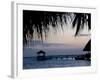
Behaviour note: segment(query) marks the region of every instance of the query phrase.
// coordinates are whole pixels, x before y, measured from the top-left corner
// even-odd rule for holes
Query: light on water
[[[56,58],[53,59],[41,61],[37,61],[36,57],[26,57],[28,58],[24,58],[23,61],[23,69],[33,69],[46,68],[54,68],[67,67],[75,67],[86,66],[90,66],[91,65],[91,61],[85,60],[77,60],[69,58],[65,58],[61,59],[62,58],[54,59]]]

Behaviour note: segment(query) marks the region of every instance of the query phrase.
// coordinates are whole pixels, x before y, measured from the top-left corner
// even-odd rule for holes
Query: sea
[[[87,60],[77,60],[70,58],[66,58],[60,59],[62,58],[56,58],[58,59],[54,58],[50,59],[41,61],[42,60],[38,61],[37,58],[38,57],[23,57],[23,67],[24,71],[26,69],[37,69],[50,68],[57,68],[70,67],[78,67],[91,66],[91,61]]]
[[[33,42],[29,45],[27,45],[27,46],[23,48],[23,69],[34,69],[49,68],[55,68],[70,67],[80,67],[87,66],[91,66],[91,61],[89,60],[77,60],[73,58],[65,58],[67,57],[63,58],[59,58],[59,55],[64,55],[62,56],[67,55],[83,55],[87,53],[83,51],[83,48],[73,48],[73,46],[62,44],[48,43],[44,42],[46,43],[43,43],[43,45],[40,45],[41,42],[39,41],[35,41],[35,43],[33,46]],[[58,56],[58,58],[54,58],[45,60],[37,60],[38,51],[40,51],[40,50],[44,51],[46,53],[45,56]],[[28,46],[30,47],[27,47]]]

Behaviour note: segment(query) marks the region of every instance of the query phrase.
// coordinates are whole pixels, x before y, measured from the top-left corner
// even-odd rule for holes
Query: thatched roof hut
[[[37,52],[37,60],[41,61],[44,60],[45,60],[45,55],[46,53],[42,50],[41,50]]]
[[[38,54],[44,54],[46,53],[42,50],[41,50],[36,53]]]
[[[83,51],[91,51],[91,41],[90,39],[84,48]]]

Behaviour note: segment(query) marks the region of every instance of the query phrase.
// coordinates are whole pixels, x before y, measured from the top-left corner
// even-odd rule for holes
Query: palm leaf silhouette
[[[86,24],[88,27],[88,29],[91,29],[91,14],[87,13],[74,13],[75,17],[72,23],[73,29],[76,25],[76,31],[75,35],[77,35],[81,29],[83,29],[85,26]]]
[[[89,13],[80,13],[64,12],[59,12],[43,11],[35,11],[27,10],[23,10],[23,44],[27,44],[27,37],[32,38],[30,39],[34,38],[34,35],[37,34],[38,38],[42,40],[44,39],[43,36],[44,34],[45,36],[46,37],[50,28],[50,24],[55,30],[59,27],[57,26],[61,26],[62,30],[63,29],[63,25],[66,24],[68,24],[68,21],[71,21],[72,23],[72,27],[75,28],[76,26],[76,30],[75,37],[80,31],[81,30],[85,27],[86,24],[88,27],[88,29],[91,29],[91,14]]]

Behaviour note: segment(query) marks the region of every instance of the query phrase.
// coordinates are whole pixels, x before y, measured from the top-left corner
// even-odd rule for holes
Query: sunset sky
[[[66,44],[67,48],[72,48],[70,47],[75,48],[84,48],[84,47],[89,40],[90,38],[90,31],[88,31],[87,27],[85,28],[81,31],[80,30],[80,34],[75,37],[75,33],[76,29],[74,29],[76,28],[72,29],[71,25],[65,25],[64,24],[63,29],[59,26],[56,31],[50,26],[50,31],[49,29],[48,35],[46,39],[46,41],[45,39],[43,43],[46,43],[51,44],[49,43],[54,44],[63,44],[64,46],[63,47],[65,47]],[[42,42],[39,44],[34,46],[35,49],[36,47],[37,45],[38,47],[37,48],[39,48],[43,46]],[[39,40],[36,38],[33,40],[35,44],[35,40]],[[60,46],[62,47],[62,45]]]
[[[48,35],[47,42],[50,43],[59,43],[68,44],[74,47],[74,46],[77,47],[82,47],[87,43],[90,38],[90,33],[86,27],[85,29],[81,31],[79,35],[84,34],[84,36],[76,36],[75,38],[74,34],[75,36],[75,32],[76,30],[71,28],[71,26],[67,26],[65,25],[63,29],[63,32],[61,28],[58,29],[57,32],[53,32],[53,29],[51,29],[51,32],[50,30]]]
[[[62,32],[62,30],[60,27],[55,33],[54,29],[50,28],[52,29],[49,31],[47,39],[43,41],[43,44],[42,41],[36,38],[30,42],[28,44],[26,47],[25,49],[24,47],[24,56],[36,56],[36,54],[39,50],[43,50],[45,51],[47,55],[54,55],[58,54],[56,55],[63,54],[61,55],[70,54],[80,54],[84,53],[83,50],[83,49],[89,40],[90,38],[90,31],[87,31],[89,30],[85,28],[85,29],[81,31],[79,35],[75,37],[74,35],[75,33],[75,29],[73,29],[69,26],[66,27],[65,25]],[[82,35],[84,36],[81,36]]]
[[[76,27],[72,28],[72,23],[69,19],[67,24],[65,23],[64,22],[61,28],[61,26],[58,21],[58,24],[55,29],[51,26],[53,25],[48,25],[49,29],[47,32],[46,36],[46,38],[44,33],[42,30],[43,36],[43,43],[41,39],[39,39],[37,29],[35,25],[33,23],[33,26],[32,26],[34,30],[33,37],[35,37],[31,40],[29,40],[27,45],[23,47],[25,48],[23,49],[24,55],[29,56],[33,56],[34,53],[36,55],[37,52],[41,50],[43,50],[48,54],[82,54],[84,48],[87,43],[90,39],[91,37],[90,32],[87,25],[85,24],[84,23],[84,28],[82,29],[80,29],[80,31],[76,37],[75,35],[76,31]],[[35,14],[33,10],[33,12],[31,16],[27,15],[25,16],[24,14],[25,18],[26,16],[30,19],[28,20],[30,23],[32,22],[30,18],[32,18],[30,17],[34,14],[33,13],[36,15],[36,12]],[[37,17],[37,24],[39,19],[41,22],[41,18],[40,20],[41,16],[39,12],[37,16],[36,19]],[[36,21],[34,20],[35,18],[32,19],[33,21],[34,22]],[[39,18],[38,16],[39,14],[40,16]],[[43,28],[43,24],[41,27]],[[27,22],[27,17],[26,20]],[[49,15],[49,12],[48,13]],[[72,52],[69,52],[70,51]]]

